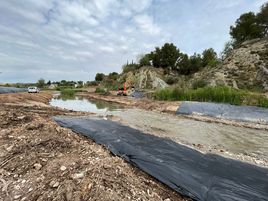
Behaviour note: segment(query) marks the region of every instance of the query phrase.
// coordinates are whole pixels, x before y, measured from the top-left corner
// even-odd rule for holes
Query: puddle
[[[59,96],[58,97],[54,97],[50,102],[51,107],[52,106],[70,110],[77,111],[81,111],[94,113],[103,115],[107,114],[107,112],[111,111],[115,111],[123,108],[123,107],[117,104],[109,103],[104,101],[94,100],[90,100],[86,98],[80,97],[71,97],[63,98]]]
[[[146,132],[156,134],[163,137],[168,137],[176,141],[188,144],[200,144],[212,149],[214,148],[227,150],[231,153],[238,154],[248,154],[255,157],[259,157],[268,160],[268,131],[258,130],[215,123],[210,123],[193,120],[173,115],[139,109],[134,109],[124,108],[120,105],[97,100],[89,100],[85,98],[80,98],[76,97],[72,99],[55,98],[51,100],[50,105],[59,107],[76,111],[83,111],[96,113],[102,115],[112,115],[120,119],[122,123]]]

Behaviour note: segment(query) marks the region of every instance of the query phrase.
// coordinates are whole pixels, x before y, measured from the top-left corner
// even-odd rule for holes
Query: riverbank
[[[177,110],[182,102],[180,101],[160,101],[144,98],[137,98],[121,96],[111,95],[104,95],[96,93],[88,93],[84,92],[83,93],[79,93],[75,94],[78,96],[85,97],[91,99],[101,100],[109,102],[121,104],[123,106],[129,107],[132,108],[137,108],[152,111],[167,113],[175,115]],[[206,116],[202,116],[198,114],[193,114],[195,115],[182,115],[183,117],[195,120],[200,121],[211,123],[217,123],[239,127],[251,128],[253,129],[264,130],[268,130],[268,125],[264,124],[260,124],[248,122],[242,122],[230,120],[211,117]]]
[[[134,167],[130,165],[120,158],[113,155],[102,146],[98,145],[91,140],[75,133],[67,129],[62,128],[52,120],[52,116],[61,115],[72,115],[76,116],[87,115],[91,113],[73,112],[51,107],[47,105],[52,95],[51,93],[29,94],[23,93],[21,94],[16,94],[0,96],[0,187],[0,197],[6,200],[47,200],[53,198],[52,200],[111,200],[111,198],[117,200],[187,200],[146,174]]]
[[[133,107],[147,110],[154,111],[170,113],[175,113],[179,107],[180,103],[179,101],[170,102],[164,101],[154,101],[150,99],[144,98],[141,99],[137,98],[123,96],[109,95],[103,95],[96,93],[88,93],[82,92],[84,93],[78,93],[75,95],[88,98],[93,99],[101,100],[109,102],[113,102],[128,107]]]

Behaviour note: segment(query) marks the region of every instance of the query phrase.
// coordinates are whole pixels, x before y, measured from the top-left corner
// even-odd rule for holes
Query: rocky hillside
[[[124,80],[127,84],[127,86],[133,86],[138,89],[155,89],[164,88],[168,86],[168,84],[163,80],[165,79],[164,70],[161,68],[147,67],[143,67],[135,71],[131,71],[127,73],[121,75],[120,80]]]
[[[207,80],[209,84],[213,86],[220,85],[224,85],[231,86],[235,88],[244,89],[254,89],[258,88],[263,90],[268,91],[268,38],[262,40],[258,39],[244,42],[239,48],[233,50],[229,56],[219,65],[215,68],[211,69],[205,69],[202,71],[195,74],[192,80],[203,79]]]
[[[239,89],[260,89],[268,91],[268,38],[264,39],[256,39],[244,42],[239,48],[234,49],[224,61],[216,67],[212,68],[206,68],[190,76],[184,76],[180,75],[176,72],[171,71],[167,72],[161,68],[147,67],[143,67],[137,70],[122,74],[119,78],[121,82],[127,82],[128,86],[133,86],[138,89],[157,89],[169,86],[167,83],[171,84],[169,79],[173,80],[174,84],[181,85],[188,87],[192,87],[194,83],[200,80],[207,83],[207,85],[214,86],[221,85],[230,86]]]

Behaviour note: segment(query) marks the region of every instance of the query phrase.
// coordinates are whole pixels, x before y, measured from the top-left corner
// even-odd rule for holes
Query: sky
[[[173,43],[183,52],[188,54],[201,53],[204,49],[212,47],[219,53],[224,48],[224,43],[230,40],[229,28],[241,14],[250,11],[257,12],[262,4],[268,0],[0,0],[0,83],[36,82],[40,78],[53,81],[66,80],[93,80],[97,72],[107,73],[115,71],[120,73],[123,65],[128,61],[135,60],[141,55],[151,51],[167,42]]]

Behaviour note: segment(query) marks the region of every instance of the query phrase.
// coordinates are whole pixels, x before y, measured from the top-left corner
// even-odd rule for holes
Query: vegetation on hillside
[[[238,45],[247,40],[264,37],[268,35],[268,3],[267,3],[262,6],[260,11],[256,14],[252,12],[245,13],[243,14],[236,20],[235,25],[230,27],[230,35],[232,36],[234,45]]]
[[[180,74],[185,75],[189,75],[198,71],[204,67],[208,66],[213,67],[217,65],[220,62],[216,52],[211,48],[204,50],[202,54],[195,53],[190,56],[186,54],[181,52],[173,43],[166,43],[161,47],[156,47],[154,51],[151,52],[140,57],[138,64],[132,62],[131,64],[125,64],[123,67],[123,73],[127,73],[127,72],[136,70],[143,66],[152,66],[158,68],[162,68],[176,71]]]

